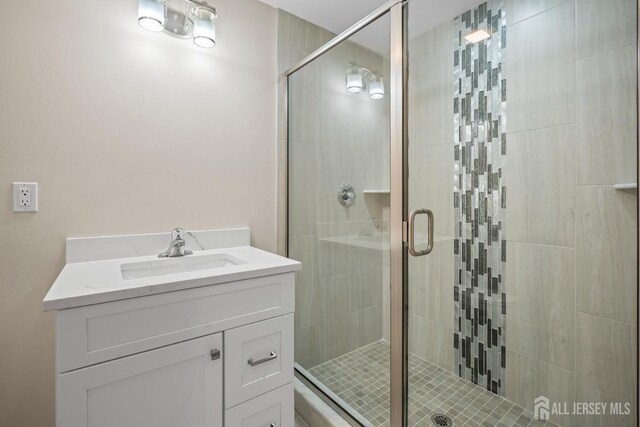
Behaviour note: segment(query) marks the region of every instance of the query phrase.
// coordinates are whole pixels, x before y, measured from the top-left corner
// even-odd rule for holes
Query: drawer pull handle
[[[217,349],[213,349],[210,353],[211,359],[213,361],[220,359],[221,355],[221,351]]]
[[[253,367],[254,367],[261,364],[275,359],[278,357],[276,353],[272,351],[269,356],[265,357],[265,358],[254,361],[254,359],[253,358],[248,360],[248,364]]]

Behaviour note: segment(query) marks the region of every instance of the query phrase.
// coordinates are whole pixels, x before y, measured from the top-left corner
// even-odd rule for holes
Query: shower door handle
[[[408,227],[408,249],[411,255],[415,257],[427,255],[432,251],[433,247],[434,225],[434,219],[432,211],[427,209],[415,209],[410,213]],[[415,217],[421,214],[426,214],[428,219],[428,237],[427,248],[423,250],[416,250],[415,245]]]

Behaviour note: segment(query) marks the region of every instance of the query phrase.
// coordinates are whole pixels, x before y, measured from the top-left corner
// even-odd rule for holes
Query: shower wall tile
[[[316,186],[315,176],[308,173],[307,166],[314,161],[314,146],[310,144],[304,143],[291,142],[288,147],[291,164],[289,172],[290,176],[289,183],[289,190],[291,194],[295,194],[297,199],[296,203],[290,204],[289,230],[291,237],[295,236],[312,235],[316,233],[316,198],[313,190]]]
[[[292,237],[290,240],[290,248],[293,258],[301,262],[304,268],[296,273],[295,306],[296,306],[295,319],[295,328],[299,329],[320,323],[320,311],[317,302],[320,296],[319,292],[318,277],[318,260],[317,235]]]
[[[577,187],[576,205],[577,209],[577,227],[580,231],[577,235],[577,310],[634,324],[636,320],[637,280],[637,248],[635,236],[637,235],[637,192],[620,191],[604,186]]]
[[[455,27],[452,20],[422,35],[411,40],[409,44],[410,63],[409,96],[409,123],[410,147],[419,148],[429,145],[448,144],[453,143],[450,124],[453,107],[453,101],[451,95],[451,36]]]
[[[574,123],[574,70],[575,66],[574,53],[574,3],[570,1],[520,22],[509,27],[507,43],[508,59],[506,63],[506,77],[508,82],[509,98],[507,113],[509,117],[509,133]]]
[[[530,411],[534,411],[534,400],[541,395],[549,398],[551,402],[565,402],[570,411],[574,401],[574,373],[533,358],[508,349],[507,354],[506,389],[506,398]],[[551,421],[566,427],[574,426],[574,419],[572,415],[562,416],[551,415]],[[584,425],[576,423],[576,427]]]
[[[637,130],[636,126],[637,110],[636,92],[630,89],[636,87],[636,49],[634,44],[576,61],[576,93],[577,105],[576,109],[578,176],[578,185],[628,183],[636,181],[637,145]]]
[[[508,334],[506,335],[507,349],[513,350],[530,357],[572,371],[574,362],[575,316],[575,294],[574,290],[575,276],[575,249],[531,244],[510,243],[508,248],[507,279],[507,317],[506,322]]]
[[[507,14],[507,24],[510,26],[524,20],[546,11],[568,1],[574,3],[575,0],[506,0],[505,7]]]
[[[632,414],[625,416],[618,415],[588,416],[578,416],[576,420],[577,425],[586,427],[595,426],[635,426],[635,418],[637,409],[636,378],[637,355],[636,350],[636,326],[588,314],[577,312],[577,333],[576,352],[581,356],[576,358],[576,401],[583,402],[627,402],[631,404]]]
[[[447,328],[442,325],[419,316],[409,316],[409,352],[416,355],[449,371],[455,372],[454,363],[454,350],[451,341],[454,331],[452,327]]]
[[[353,312],[368,308],[374,307],[380,311],[382,302],[382,279],[379,271],[377,267],[381,265],[382,259],[382,252],[378,250],[371,250],[353,246],[349,248],[348,255],[349,265],[351,278],[350,283],[350,310]],[[382,238],[380,235],[379,244],[382,245]],[[378,339],[382,336],[379,333]]]
[[[279,139],[277,142],[277,154],[278,158],[277,163],[277,215],[278,255],[286,255],[286,239],[287,219],[286,215],[287,203],[287,172],[285,167],[287,163],[287,145],[286,140]],[[281,240],[285,242],[285,244],[281,244]]]
[[[336,35],[328,31],[307,21],[301,19],[281,9],[278,9],[278,44],[277,48],[278,52],[278,69],[279,73],[283,73],[289,68],[332,39]]]
[[[409,159],[410,164],[409,173],[410,177],[409,194],[409,201],[411,209],[418,208],[426,208],[432,210],[434,214],[435,235],[439,238],[450,238],[454,236],[454,194],[450,186],[441,185],[444,179],[453,179],[454,173],[453,148],[450,144],[416,147],[415,154]],[[418,217],[416,231],[420,233],[426,233],[428,223],[424,217]]]
[[[294,359],[296,363],[300,364],[303,368],[308,369],[317,365],[322,362],[321,353],[317,350],[320,348],[319,329],[319,325],[313,325],[311,326],[295,330],[294,353]]]
[[[507,227],[505,211],[509,203],[507,188],[509,184],[503,170],[505,164],[507,137],[507,122],[511,120],[505,113],[511,94],[504,72],[507,42],[506,16],[503,1],[489,1],[455,19],[457,30],[454,34],[453,79],[454,104],[452,129],[455,143],[452,152],[455,171],[452,177],[455,221],[454,262],[454,337],[455,366],[459,376],[482,386],[499,395],[504,395],[505,347],[505,318],[507,314],[505,302],[505,275]],[[464,36],[470,29],[485,25],[489,19],[494,30],[488,40],[473,44],[465,42]]]
[[[324,278],[328,278],[340,275],[347,275],[350,271],[348,252],[348,248],[347,246],[323,239],[319,239],[317,243],[318,247],[318,274],[321,280]]]
[[[351,351],[381,339],[382,333],[382,311],[380,305],[373,306],[351,313],[351,320],[349,326],[349,350]]]
[[[303,96],[290,96],[288,112],[289,117],[287,138],[291,141],[312,144],[316,143],[316,137],[320,127],[317,119],[315,119],[320,112],[320,105],[315,97]],[[289,77],[289,85],[290,91],[308,93],[318,92],[322,87],[319,81],[320,74],[319,70],[319,65],[315,63],[311,63],[305,69],[304,73],[296,74]]]
[[[320,279],[320,308],[321,312],[320,335],[320,347],[314,350],[322,353],[322,362],[342,355],[348,352],[350,348],[349,337],[349,327],[351,319],[351,314],[349,308],[349,284],[350,276],[347,274]]]
[[[382,263],[378,269],[382,279],[382,338],[388,342],[390,342],[390,296],[391,284],[390,261],[390,251],[386,249],[383,253]],[[385,216],[389,212],[388,207],[385,212]]]
[[[507,217],[509,226],[507,238],[511,241],[571,247],[575,246],[575,128],[571,125],[517,133],[509,135],[506,173],[509,184]]]
[[[424,257],[409,257],[409,280],[410,284],[409,311],[414,315],[436,322],[444,327],[451,328],[454,320],[454,302],[452,297],[454,288],[453,239],[435,240],[432,253]]]
[[[635,43],[637,39],[636,22],[636,0],[608,0],[604,3],[600,0],[576,0],[576,52],[577,58],[583,58],[623,46]]]
[[[277,254],[281,256],[286,256],[286,252],[287,238],[282,236],[280,236],[276,239],[278,239],[277,246]]]

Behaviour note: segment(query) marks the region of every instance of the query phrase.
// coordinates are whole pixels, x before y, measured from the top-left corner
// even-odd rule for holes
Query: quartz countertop
[[[226,254],[241,260],[242,264],[141,278],[124,279],[121,270],[121,265],[125,264],[158,260],[157,255],[152,255],[67,263],[43,300],[43,311],[54,311],[151,295],[225,283],[259,277],[293,272],[301,269],[301,263],[249,246],[235,247],[196,251],[187,258],[218,254]]]

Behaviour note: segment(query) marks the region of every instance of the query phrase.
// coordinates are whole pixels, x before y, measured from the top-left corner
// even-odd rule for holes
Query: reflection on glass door
[[[296,277],[295,358],[298,372],[364,425],[384,425],[389,423],[389,208],[390,198],[389,175],[389,18],[384,16],[355,35],[306,65],[288,77],[288,168],[289,172],[288,229],[288,256],[302,262],[302,270]],[[299,31],[301,37],[322,39],[327,36],[326,31],[298,19],[287,31]]]

